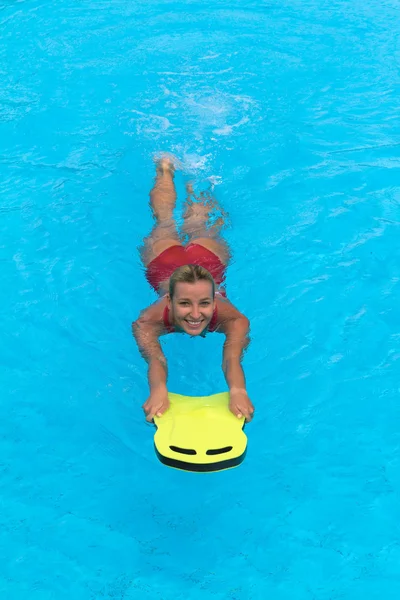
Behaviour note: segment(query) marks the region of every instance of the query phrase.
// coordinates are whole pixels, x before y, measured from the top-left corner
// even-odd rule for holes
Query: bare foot
[[[174,176],[175,170],[175,165],[173,161],[170,157],[166,156],[164,156],[157,160],[156,167],[157,174],[163,175],[167,172],[168,172],[173,176]]]
[[[168,172],[173,176],[176,170],[182,170],[182,164],[175,155],[171,153],[164,152],[162,153],[158,153],[154,155],[153,159],[156,164],[157,173],[163,174],[166,172]]]
[[[205,205],[207,204],[212,207],[215,205],[215,200],[211,194],[210,190],[201,191],[199,195],[195,193],[192,182],[186,182],[187,202],[194,202],[194,201],[202,203]]]

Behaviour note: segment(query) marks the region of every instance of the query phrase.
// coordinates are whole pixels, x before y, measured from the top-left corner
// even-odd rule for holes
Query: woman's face
[[[179,282],[175,285],[175,289],[172,301],[169,297],[169,307],[172,313],[174,323],[187,333],[193,336],[201,334],[211,321],[215,307],[215,300],[213,297],[213,285],[208,281],[201,280],[194,283],[187,283]]]

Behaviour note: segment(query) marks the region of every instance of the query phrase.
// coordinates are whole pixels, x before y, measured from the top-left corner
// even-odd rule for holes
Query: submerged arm
[[[224,344],[223,355],[223,363],[222,368],[230,391],[238,389],[245,390],[246,385],[244,372],[241,363],[243,353],[249,342],[249,322],[246,317],[241,316],[227,322],[225,326],[226,339]]]
[[[148,362],[148,379],[150,390],[150,396],[143,406],[147,420],[151,421],[155,415],[161,416],[168,406],[167,377],[167,362],[159,341],[161,330],[160,325],[143,315],[132,324],[132,332],[142,356]]]
[[[166,359],[161,347],[159,340],[159,329],[154,323],[150,322],[145,318],[140,318],[132,324],[132,332],[141,354],[148,364],[148,377],[151,390],[162,385],[166,386],[167,374],[167,366]]]
[[[226,315],[221,324],[221,330],[226,336],[223,351],[223,361],[222,368],[229,388],[230,400],[230,409],[234,414],[240,418],[243,416],[250,422],[254,412],[254,408],[247,394],[245,376],[241,363],[244,351],[250,343],[249,332],[250,325],[249,320],[231,305],[225,308]]]

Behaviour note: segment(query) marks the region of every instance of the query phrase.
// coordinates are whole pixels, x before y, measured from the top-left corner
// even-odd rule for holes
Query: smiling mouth
[[[191,328],[196,329],[200,327],[202,325],[203,321],[203,320],[196,321],[194,320],[185,319],[185,321],[189,326]]]

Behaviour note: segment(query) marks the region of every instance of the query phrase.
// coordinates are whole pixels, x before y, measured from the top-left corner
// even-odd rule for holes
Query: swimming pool
[[[125,0],[45,3],[38,0],[4,1],[0,3],[2,84],[0,88],[2,329],[1,416],[1,591],[3,599],[58,600],[169,600],[215,598],[219,600],[397,599],[400,593],[399,506],[398,360],[400,356],[399,285],[399,19],[398,2],[293,0],[281,2],[129,2]],[[146,371],[130,333],[130,323],[154,297],[144,278],[136,248],[152,223],[147,201],[153,175],[152,155],[164,149],[178,155],[184,168],[176,177],[182,203],[185,179],[194,179],[199,187],[213,183],[216,195],[231,217],[227,237],[235,253],[227,280],[229,297],[252,321],[252,344],[244,359],[248,388],[258,413],[247,431],[249,443],[247,459],[237,470],[205,475],[178,472],[159,464],[153,450],[153,428],[144,424],[140,407],[147,395]],[[221,339],[188,340],[172,335],[164,344],[170,363],[170,389],[185,394],[211,394],[225,389],[220,367]]]

